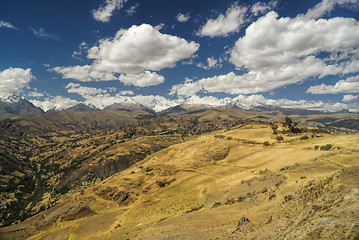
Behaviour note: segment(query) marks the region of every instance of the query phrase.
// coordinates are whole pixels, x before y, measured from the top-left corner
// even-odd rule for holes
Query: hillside
[[[2,133],[0,141],[0,175],[0,198],[2,203],[0,210],[1,225],[8,225],[36,214],[54,205],[67,192],[78,192],[120,171],[145,158],[146,156],[177,143],[182,142],[204,133],[220,129],[228,129],[243,124],[256,118],[257,114],[249,114],[240,110],[232,111],[224,109],[213,109],[206,111],[201,111],[190,114],[171,116],[154,117],[146,112],[140,111],[126,111],[110,110],[102,112],[82,112],[66,111],[53,113],[15,121],[4,121],[0,126]]]
[[[150,153],[144,158],[128,168],[90,186],[80,191],[70,191],[58,200],[56,205],[20,223],[0,229],[0,238],[5,239],[179,239],[353,239],[359,238],[358,219],[359,182],[357,177],[359,173],[359,135],[332,135],[324,132],[318,133],[310,129],[300,134],[281,133],[284,129],[280,126],[278,132],[285,139],[278,141],[269,124],[252,121],[214,128],[209,131],[201,131],[169,146]],[[194,117],[198,123],[194,126],[203,126],[207,119],[214,123],[214,118],[227,117],[221,121],[226,123],[232,116],[227,112],[212,109],[190,115],[185,115],[158,123],[137,124],[151,127],[167,123],[168,129],[173,121],[183,122]],[[135,134],[132,140],[143,141],[145,136],[139,137]],[[236,112],[237,117],[243,112]]]

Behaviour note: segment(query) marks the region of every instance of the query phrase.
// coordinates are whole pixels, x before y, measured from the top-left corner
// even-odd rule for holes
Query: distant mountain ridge
[[[156,114],[156,112],[149,108],[139,103],[132,99],[126,99],[125,101],[118,103],[114,103],[109,106],[105,107],[103,110],[115,109],[118,110],[125,110],[130,111],[139,110],[147,112],[152,114]]]
[[[130,96],[123,101],[114,103],[102,109],[100,109],[89,103],[79,103],[66,109],[62,109],[54,108],[46,111],[47,114],[62,111],[68,110],[81,112],[94,111],[121,110],[128,111],[143,111],[155,115],[168,115],[189,113],[197,111],[209,109],[214,107],[229,108],[260,112],[272,115],[305,116],[323,114],[349,113],[349,111],[345,110],[338,112],[333,112],[327,113],[316,110],[312,110],[296,108],[286,108],[264,104],[260,99],[249,99],[243,96],[239,96],[235,98],[224,98],[219,101],[215,99],[207,98],[206,97],[202,98],[195,96],[193,96],[183,102],[179,101],[179,104],[174,106],[165,102],[160,99],[156,99],[150,102],[142,102],[145,100],[138,101]],[[12,96],[0,98],[0,120],[9,119],[15,119],[34,116],[45,113],[42,109],[33,105],[33,104],[24,98],[19,96],[11,95]]]
[[[35,106],[30,102],[24,98],[19,96],[13,95],[6,97],[1,97],[0,100],[0,120],[9,119],[16,119],[26,117],[30,117],[42,114],[45,112],[40,108]]]
[[[92,104],[88,104],[88,105],[83,103],[79,103],[79,104],[73,106],[67,109],[67,110],[78,111],[98,111],[101,109],[99,109],[93,105]]]

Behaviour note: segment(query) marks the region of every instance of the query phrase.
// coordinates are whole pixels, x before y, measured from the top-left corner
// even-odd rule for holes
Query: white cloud
[[[343,102],[352,102],[356,100],[359,96],[351,95],[344,95],[342,101]]]
[[[328,85],[324,84],[324,83],[319,85],[310,87],[307,91],[307,93],[318,94],[327,94],[348,93],[359,93],[359,75],[355,76],[346,78],[348,79],[338,81],[335,85]]]
[[[136,10],[139,6],[139,5],[137,2],[136,4],[131,6],[130,8],[126,10],[126,13],[130,16],[131,16],[138,11]]]
[[[114,11],[117,10],[121,9],[127,1],[128,0],[106,0],[105,4],[101,6],[97,9],[92,11],[93,16],[95,20],[103,22],[109,22],[109,21],[112,16]]]
[[[32,97],[42,97],[45,95],[43,93],[35,91],[31,91],[33,92],[29,92],[27,95],[27,96]]]
[[[119,94],[122,95],[134,95],[134,92],[130,90],[123,90],[125,91],[120,91]]]
[[[222,66],[221,61],[222,63],[222,59],[217,60],[212,57],[208,58],[207,59],[207,65],[206,65],[202,63],[198,63],[197,66],[198,67],[208,70],[214,68],[221,68]]]
[[[242,75],[238,75],[233,72],[226,74],[207,78],[203,78],[197,81],[191,82],[185,82],[185,83],[173,86],[170,93],[185,96],[190,96],[201,90],[207,92],[222,92],[232,94],[248,94],[262,92],[266,92],[288,84],[295,83],[314,75],[324,74],[326,65],[314,58],[308,58],[295,64],[284,65],[278,69],[264,69],[260,72],[252,71]]]
[[[161,33],[149,24],[143,24],[139,26],[133,26],[127,30],[119,30],[113,39],[103,39],[98,46],[93,47],[89,49],[88,57],[95,60],[95,65],[99,68],[117,72],[130,73],[142,72],[144,70],[148,70],[157,71],[166,68],[171,68],[175,66],[178,61],[191,57],[193,53],[197,51],[199,47],[199,44],[192,42],[187,42],[185,39]]]
[[[4,27],[5,28],[9,28],[17,30],[18,29],[11,24],[11,23],[4,21],[0,20],[0,28]]]
[[[329,13],[334,10],[335,5],[345,6],[346,5],[351,8],[359,6],[359,4],[357,0],[322,0],[322,1],[312,8],[308,10],[304,17],[309,18],[319,18]]]
[[[215,97],[211,96],[200,97],[196,95],[194,95],[187,99],[186,99],[184,103],[189,104],[200,104],[204,105],[219,106],[221,105],[221,103],[219,99]]]
[[[215,19],[209,19],[206,24],[201,27],[197,33],[200,36],[207,36],[211,37],[222,36],[227,36],[229,33],[238,32],[245,22],[246,18],[246,13],[248,9],[247,7],[242,7],[235,3],[227,10],[226,15],[221,14]]]
[[[82,42],[79,46],[79,50],[77,51],[73,51],[72,57],[80,61],[84,59],[81,58],[83,58],[84,52],[88,50],[88,44],[86,42]]]
[[[82,66],[76,65],[78,66],[64,67],[56,67],[49,70],[62,74],[63,78],[68,79],[74,79],[80,81],[86,82],[95,81],[105,81],[114,80],[118,79],[114,76],[114,74],[103,71],[98,71],[94,69],[92,65],[86,65]]]
[[[258,16],[259,14],[263,14],[273,9],[274,8],[278,5],[278,1],[272,1],[267,4],[262,2],[258,2],[253,5],[250,9],[254,16]]]
[[[33,77],[31,73],[31,69],[11,68],[0,71],[0,97],[5,97],[14,93],[16,94],[20,92],[23,89],[28,86]]]
[[[203,90],[203,87],[199,81],[194,81],[191,79],[186,78],[185,82],[183,84],[179,84],[172,86],[170,93],[170,95],[175,95],[187,97],[194,95],[198,92]]]
[[[58,36],[47,33],[44,28],[39,28],[39,30],[33,29],[35,28],[30,28],[30,29],[35,36],[41,38],[48,39],[59,40],[59,37]]]
[[[38,100],[28,100],[36,106],[39,107],[45,111],[45,112],[52,109],[57,110],[64,110],[69,108],[79,103],[78,101],[68,98],[60,96],[54,96],[56,97],[46,98],[46,99],[42,101]]]
[[[179,13],[178,14],[176,17],[177,21],[180,22],[187,22],[190,18],[189,13],[185,14]]]
[[[121,74],[118,79],[126,85],[132,85],[140,87],[143,87],[157,85],[164,82],[164,77],[154,72],[146,71],[144,73],[134,74],[128,73],[130,74]]]
[[[105,94],[108,92],[105,90],[92,87],[84,87],[77,83],[70,83],[65,87],[69,93],[74,93],[78,94],[83,97],[96,95],[101,94]]]
[[[278,18],[278,13],[271,12],[250,25],[246,30],[246,35],[237,41],[231,55],[230,61],[238,67],[245,67],[251,69],[257,69],[269,67],[279,67],[286,63],[295,63],[299,60],[318,55],[325,52],[344,52],[348,53],[352,52],[359,47],[359,43],[357,40],[359,36],[359,30],[358,23],[355,19],[343,18],[322,19],[316,20],[310,19],[306,19],[299,17],[293,19],[289,18]]]
[[[128,85],[133,85],[142,87],[160,84],[164,81],[164,77],[152,71],[158,71],[167,68],[171,68],[175,67],[177,62],[190,57],[198,50],[199,44],[192,42],[187,42],[185,39],[170,35],[160,33],[157,29],[147,24],[143,24],[139,26],[133,26],[126,30],[121,30],[117,32],[114,38],[101,40],[98,46],[94,46],[88,50],[88,58],[94,60],[91,65],[65,67],[56,67],[51,69],[63,75],[64,78],[70,78],[81,81],[119,80]]]
[[[246,29],[246,34],[238,40],[231,52],[230,61],[239,69],[244,70],[243,75],[238,75],[233,72],[224,75],[201,79],[195,82],[185,83],[173,87],[170,93],[188,96],[193,95],[194,91],[223,92],[233,94],[247,94],[270,91],[280,87],[295,83],[299,83],[311,77],[320,78],[330,75],[339,75],[359,72],[359,53],[359,24],[355,19],[347,18],[341,18],[321,19],[317,20],[304,18],[300,16],[293,18],[278,18],[278,13],[270,12],[254,22]],[[332,56],[329,58],[321,58],[322,54]],[[352,82],[351,85],[357,86]]]

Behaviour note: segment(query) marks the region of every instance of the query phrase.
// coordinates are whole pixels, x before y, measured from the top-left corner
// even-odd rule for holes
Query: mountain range
[[[42,109],[35,106],[30,102],[24,98],[19,96],[13,95],[9,96],[0,98],[0,120],[7,119],[14,119],[24,117],[29,117],[37,115],[44,113]]]
[[[78,111],[96,111],[113,109],[118,110],[129,110],[127,111],[138,110],[145,111],[152,114],[157,115],[176,114],[187,113],[215,107],[230,108],[234,108],[238,109],[268,112],[280,112],[286,115],[304,115],[323,114],[323,112],[315,110],[288,108],[284,108],[264,104],[258,101],[239,98],[229,99],[223,99],[218,102],[210,102],[212,101],[205,102],[204,100],[195,96],[188,99],[182,103],[171,107],[162,106],[161,100],[151,104],[152,108],[143,104],[130,97],[121,102],[114,103],[102,109],[100,109],[91,104],[83,103],[79,103],[66,109],[53,108],[46,111],[46,113],[50,113],[67,110]],[[14,95],[0,98],[0,120],[7,119],[14,119],[34,116],[45,113],[41,108],[37,107],[29,101],[22,97]],[[347,109],[339,112],[328,112],[331,113],[349,113]]]

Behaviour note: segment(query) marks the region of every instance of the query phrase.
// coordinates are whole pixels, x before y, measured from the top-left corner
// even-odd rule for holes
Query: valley
[[[311,239],[316,238],[327,239],[331,237],[351,239],[358,237],[358,215],[359,183],[357,177],[359,170],[359,135],[348,130],[331,132],[322,128],[311,127],[306,117],[293,116],[293,119],[302,119],[295,133],[291,133],[287,125],[282,126],[283,116],[236,109],[213,108],[190,113],[155,116],[140,110],[108,110],[101,113],[68,111],[36,116],[15,121],[2,122],[1,154],[2,218],[1,239],[195,239],[203,238],[214,239]]]

